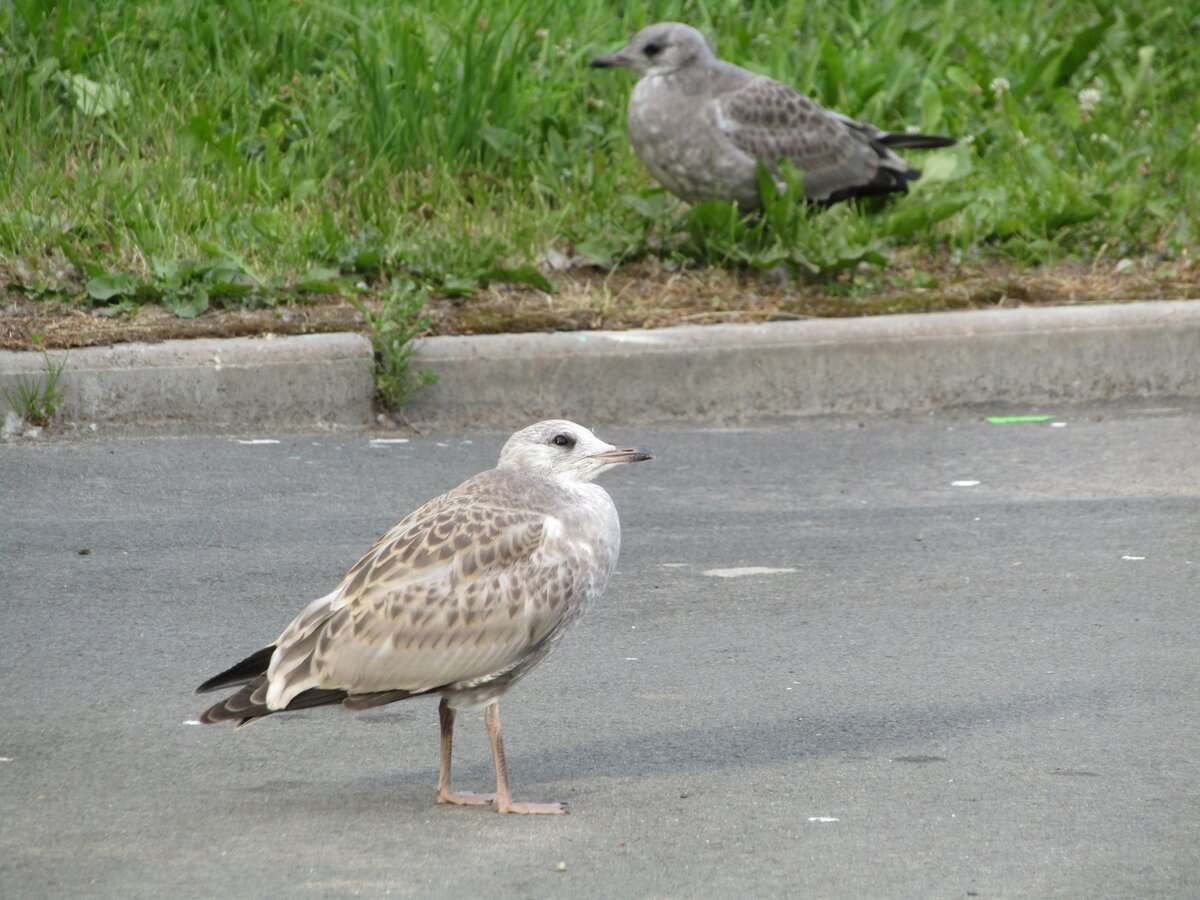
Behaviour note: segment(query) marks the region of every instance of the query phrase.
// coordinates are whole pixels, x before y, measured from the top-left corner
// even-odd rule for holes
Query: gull
[[[690,203],[718,200],[735,201],[744,212],[761,208],[756,163],[765,163],[781,192],[786,187],[776,164],[784,159],[803,174],[802,185],[808,199],[823,204],[865,196],[907,191],[907,185],[921,176],[891,148],[934,148],[954,145],[953,138],[904,132],[891,133],[828,110],[784,84],[718,59],[698,31],[682,23],[653,24],[638,32],[620,52],[592,60],[594,68],[626,67],[641,75],[630,97],[626,125],[635,151],[652,176],[676,196]]]
[[[549,655],[567,630],[606,588],[618,557],[621,530],[616,509],[608,493],[590,481],[615,465],[652,459],[647,450],[611,446],[583,427],[567,420],[546,420],[516,432],[505,442],[496,467],[473,477],[417,509],[377,541],[331,593],[310,603],[273,643],[202,684],[198,693],[240,685],[240,689],[199,716],[203,724],[232,720],[243,726],[271,714],[336,703],[355,711],[418,696],[439,695],[440,747],[437,802],[462,805],[492,805],[501,813],[561,814],[562,804],[514,802],[509,791],[498,707],[499,697]],[[455,793],[450,786],[453,726],[457,709],[484,707],[496,776],[495,794]]]

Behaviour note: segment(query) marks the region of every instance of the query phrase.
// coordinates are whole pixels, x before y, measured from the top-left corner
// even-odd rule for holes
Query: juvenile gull
[[[944,136],[886,132],[826,109],[786,85],[716,58],[700,33],[685,24],[667,22],[652,25],[637,33],[620,52],[591,61],[592,68],[625,67],[641,75],[628,103],[627,128],[635,151],[651,174],[672,193],[690,203],[717,200],[735,201],[746,212],[761,207],[755,162],[761,160],[773,172],[778,189],[785,187],[775,164],[785,159],[803,175],[803,189],[810,200],[826,204],[857,197],[907,191],[907,184],[921,176],[891,148],[935,148],[953,145],[955,140]]]
[[[583,427],[565,420],[547,420],[515,433],[504,445],[497,465],[423,505],[377,541],[332,593],[310,603],[272,644],[199,686],[198,693],[240,685],[242,689],[203,712],[200,722],[237,721],[240,726],[274,713],[336,703],[356,711],[416,696],[440,695],[440,759],[437,802],[481,806],[491,801],[500,813],[563,813],[560,803],[515,803],[509,794],[498,709],[499,697],[547,656],[571,624],[603,593],[617,560],[620,541],[619,519],[611,497],[591,480],[614,465],[653,458],[645,449],[616,449]],[[452,735],[456,709],[484,706],[496,774],[495,794],[454,793],[450,786]]]

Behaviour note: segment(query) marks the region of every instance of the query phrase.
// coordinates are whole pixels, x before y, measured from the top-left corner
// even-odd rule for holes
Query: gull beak
[[[588,65],[593,68],[610,68],[617,67],[632,68],[632,61],[621,52],[607,56],[603,56],[592,60]]]
[[[644,461],[654,459],[653,454],[643,448],[631,448],[621,449],[614,448],[593,455],[592,458],[609,465]]]

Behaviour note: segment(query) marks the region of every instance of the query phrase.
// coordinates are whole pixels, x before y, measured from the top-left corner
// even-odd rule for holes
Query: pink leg
[[[494,794],[478,794],[470,792],[453,792],[450,788],[453,728],[455,717],[455,711],[449,707],[447,701],[443,698],[439,706],[439,716],[441,736],[440,741],[439,775],[437,793],[437,802],[458,805],[486,805],[494,800]]]
[[[497,701],[486,707],[485,722],[491,743],[496,772],[496,792],[494,796],[494,806],[499,813],[538,814],[560,815],[567,812],[561,803],[551,803],[513,802],[508,788],[506,766],[503,749],[501,726]]]

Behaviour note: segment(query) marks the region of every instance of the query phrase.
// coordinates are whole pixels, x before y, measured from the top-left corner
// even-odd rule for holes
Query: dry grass
[[[688,323],[747,322],[1040,305],[1126,302],[1135,300],[1200,299],[1200,267],[1186,262],[1103,262],[1088,266],[1067,262],[1040,269],[995,259],[975,265],[932,264],[924,257],[919,272],[900,261],[884,272],[867,272],[819,283],[800,283],[770,274],[711,269],[667,271],[655,259],[609,272],[581,268],[559,276],[556,293],[496,284],[465,299],[436,298],[430,301],[431,334],[474,334],[512,332],[650,328]],[[0,347],[11,350],[70,348],[133,341],[152,342],[180,338],[297,334],[348,330],[367,331],[360,313],[338,296],[319,296],[308,302],[254,310],[211,310],[192,319],[179,318],[149,304],[133,314],[117,314],[7,293],[0,304]]]

